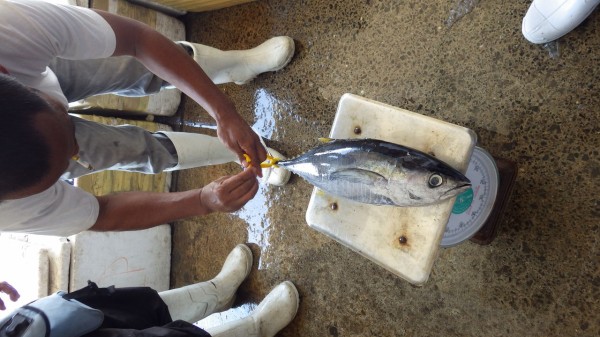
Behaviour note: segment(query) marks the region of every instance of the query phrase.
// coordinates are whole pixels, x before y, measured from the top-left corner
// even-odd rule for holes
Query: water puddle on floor
[[[469,13],[479,4],[479,0],[458,0],[450,11],[449,16],[445,22],[447,27],[449,28],[453,25],[463,17]]]
[[[278,131],[278,124],[288,123],[292,122],[297,123],[301,122],[303,118],[293,113],[293,108],[291,103],[283,99],[277,98],[265,89],[258,89],[254,95],[255,99],[254,111],[255,121],[252,127],[254,131],[265,139],[280,140],[281,136],[281,132]]]
[[[261,250],[260,258],[258,262],[258,270],[269,268],[266,262],[270,245],[271,231],[271,220],[268,214],[271,207],[277,203],[278,198],[277,193],[274,193],[269,186],[262,182],[255,197],[246,204],[236,215],[247,223],[248,238],[248,242],[257,244]],[[300,119],[292,113],[291,104],[275,97],[264,89],[258,89],[255,94],[255,104],[254,109],[255,121],[252,127],[254,131],[265,139],[270,140],[278,137],[277,125],[291,118],[295,123]]]
[[[545,50],[547,51],[550,58],[555,59],[559,58],[560,54],[558,41],[552,41],[542,45]]]
[[[258,271],[267,268],[264,257],[267,255],[267,251],[270,245],[270,238],[271,222],[267,213],[272,204],[272,202],[269,197],[269,186],[262,183],[261,184],[255,197],[248,202],[243,208],[236,213],[237,216],[244,220],[247,224],[248,237],[247,241],[250,243],[255,243],[260,247],[261,251],[260,257],[258,263]]]

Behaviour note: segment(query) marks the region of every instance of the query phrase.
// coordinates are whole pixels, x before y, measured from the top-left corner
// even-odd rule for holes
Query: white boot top
[[[223,325],[206,329],[209,334],[213,337],[272,337],[291,322],[295,316],[297,312],[299,304],[299,296],[297,290],[292,282],[285,281],[273,289],[250,315],[242,319],[226,323]]]
[[[600,2],[600,0],[534,0],[523,19],[522,26],[522,32],[525,38],[531,42],[537,44],[546,43],[557,39],[566,34],[578,26],[581,22],[586,19]]]
[[[237,289],[250,273],[252,266],[252,253],[248,246],[240,244],[232,250],[225,261],[222,269],[218,275],[210,281],[198,283],[179,288],[161,292],[159,294],[168,307],[173,320],[183,320],[189,322],[196,322],[213,313],[223,311],[229,309],[234,302]]]
[[[183,41],[176,42],[192,51],[194,59],[215,84],[221,84],[233,82],[237,84],[243,84],[248,82],[261,73],[280,70],[290,62],[294,54],[295,48],[295,44],[292,38],[285,36],[274,37],[251,49],[245,50],[234,50],[224,51],[205,45]]]

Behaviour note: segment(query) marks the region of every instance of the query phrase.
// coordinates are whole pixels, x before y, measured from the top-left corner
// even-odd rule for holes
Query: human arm
[[[218,179],[202,188],[183,192],[165,193],[139,192],[123,192],[105,196],[97,197],[77,187],[60,180],[45,191],[24,198],[0,202],[0,231],[67,237],[86,230],[107,231],[122,231],[148,228],[191,216],[199,216],[215,212],[231,212],[240,208],[255,195],[258,188],[258,180],[252,170],[246,170],[235,175]]]
[[[135,57],[152,72],[178,88],[207,110],[217,123],[217,132],[220,140],[238,155],[240,162],[245,162],[243,154],[247,153],[253,162],[263,162],[266,158],[266,151],[262,145],[259,138],[237,112],[233,103],[211,80],[194,60],[179,46],[158,32],[141,22],[102,11],[95,11],[106,20],[114,31],[116,38],[116,45],[114,55],[127,55]],[[256,169],[255,173],[260,174],[260,170]]]
[[[220,178],[202,188],[181,192],[162,193],[142,192],[125,192],[99,197],[100,210],[96,223],[89,229],[95,231],[115,231],[136,230],[149,228],[188,217],[204,215],[215,212],[231,212],[239,209],[256,194],[258,187],[258,182],[253,172],[248,169],[236,175]]]
[[[10,299],[10,300],[14,302],[18,300],[20,296],[16,289],[8,283],[4,281],[3,281],[1,282],[0,283],[0,293],[3,293],[8,295]],[[4,310],[7,308],[6,307],[2,299],[0,297],[0,310]]]

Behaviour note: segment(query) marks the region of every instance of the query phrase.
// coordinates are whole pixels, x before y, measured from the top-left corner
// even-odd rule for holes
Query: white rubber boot
[[[183,320],[191,323],[196,322],[213,313],[223,311],[229,309],[235,300],[235,294],[240,284],[244,281],[251,271],[252,263],[252,253],[249,247],[241,243],[235,247],[228,256],[219,274],[212,280],[158,293],[168,307],[173,320]]]
[[[234,162],[240,164],[237,155],[223,144],[218,138],[202,134],[178,132],[161,131],[173,144],[177,153],[179,163],[175,166],[164,170],[165,171],[171,171]],[[283,168],[277,167],[272,168],[266,168],[262,170],[263,174],[262,182],[273,185],[282,186],[286,184],[290,177],[291,173]],[[267,151],[274,157],[278,159],[286,159],[276,150],[266,147]]]
[[[205,330],[213,337],[272,337],[292,321],[297,312],[299,304],[299,298],[297,290],[292,282],[286,281],[274,288],[248,317]]]
[[[263,176],[261,180],[264,183],[277,186],[284,186],[288,182],[291,175],[291,172],[281,167],[269,167],[262,169],[262,174]],[[275,150],[267,147],[267,152],[274,158],[280,160],[286,159],[282,154]]]
[[[240,50],[224,51],[211,47],[195,43],[191,43],[186,41],[178,41],[177,43],[192,51],[194,59],[215,84],[220,84],[232,82],[239,84],[244,84],[251,80],[261,73],[280,70],[288,64],[294,55],[295,45],[292,38],[285,36],[280,36],[269,39],[257,47],[247,50]]]
[[[534,0],[530,6],[522,22],[522,32],[525,38],[532,43],[539,44],[546,43],[558,39],[573,30],[589,16],[600,2],[600,0]]]
[[[164,171],[171,171],[197,167],[221,164],[232,162],[238,162],[238,156],[224,145],[218,138],[202,134],[178,132],[161,131],[173,144],[177,153],[179,163],[175,166],[167,169]]]

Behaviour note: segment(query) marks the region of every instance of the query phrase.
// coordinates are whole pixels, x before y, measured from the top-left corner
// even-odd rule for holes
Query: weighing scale
[[[470,189],[457,196],[451,215],[441,242],[441,247],[450,247],[469,239],[479,231],[491,213],[497,195],[499,180],[499,175],[497,167],[493,157],[486,151],[479,147],[475,148],[465,175],[471,181],[472,185]]]
[[[501,217],[507,204],[516,180],[517,170],[517,164],[506,159],[492,157],[488,152],[479,147],[475,147],[467,171],[465,175],[472,181],[472,189],[463,193],[457,197],[445,232],[441,242],[442,247],[451,247],[467,240],[478,244],[485,245],[491,243],[496,236]]]
[[[486,245],[491,243],[494,239],[496,237],[502,216],[510,199],[516,181],[518,169],[518,165],[514,162],[510,160],[501,158],[495,158],[495,161],[498,168],[499,176],[499,180],[498,193],[496,198],[490,215],[481,228],[474,236],[470,238],[470,241],[482,245]]]
[[[417,285],[425,283],[429,277],[433,264],[440,247],[440,243],[453,208],[455,197],[433,205],[418,207],[379,206],[363,204],[333,196],[315,188],[312,193],[306,215],[306,221],[310,227],[328,236],[405,280]],[[476,135],[472,130],[416,113],[350,94],[344,94],[340,100],[329,138],[374,138],[407,146],[432,155],[465,174],[476,142]]]

